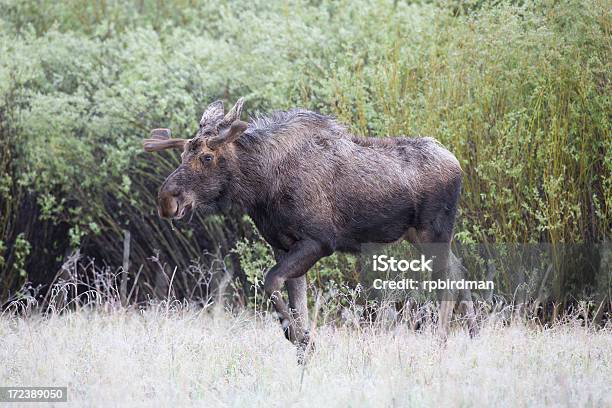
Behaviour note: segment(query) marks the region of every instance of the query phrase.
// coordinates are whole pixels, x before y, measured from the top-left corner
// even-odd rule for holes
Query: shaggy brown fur
[[[390,243],[404,238],[419,246],[427,255],[436,257],[435,275],[460,277],[462,271],[452,256],[450,246],[461,183],[461,168],[456,158],[433,138],[367,138],[353,136],[333,118],[298,109],[256,118],[247,124],[239,120],[243,99],[224,117],[222,103],[216,101],[205,111],[196,137],[190,140],[157,138],[145,141],[150,151],[171,147],[183,147],[182,164],[166,179],[159,192],[159,211],[161,216],[179,218],[197,206],[210,214],[236,205],[250,215],[261,234],[274,249],[278,262],[265,276],[265,290],[272,298],[287,337],[300,345],[307,343],[306,272],[317,260],[336,251],[356,252],[366,243]],[[445,294],[440,322],[445,335],[455,298],[454,294]],[[284,283],[288,287],[290,306],[286,305],[279,293]],[[470,300],[467,292],[463,299]]]

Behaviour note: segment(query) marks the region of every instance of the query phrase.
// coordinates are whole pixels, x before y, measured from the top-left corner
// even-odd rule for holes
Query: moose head
[[[197,206],[203,207],[208,213],[218,211],[232,177],[232,158],[234,154],[232,143],[242,135],[247,128],[247,123],[240,120],[244,99],[240,98],[229,112],[225,115],[223,101],[217,101],[209,105],[203,114],[196,135],[190,139],[171,138],[170,129],[156,129],[151,132],[151,138],[144,140],[144,151],[153,152],[169,149],[182,149],[181,163],[177,169],[165,179],[158,193],[158,212],[161,217],[179,219]]]

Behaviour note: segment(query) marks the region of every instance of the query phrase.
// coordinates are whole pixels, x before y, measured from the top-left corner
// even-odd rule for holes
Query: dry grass
[[[548,329],[529,328],[521,324],[504,326],[490,322],[486,324],[478,338],[471,340],[464,332],[456,331],[443,348],[429,330],[419,333],[408,330],[404,324],[393,328],[336,328],[329,326],[318,329],[316,353],[305,368],[296,365],[295,352],[272,320],[249,315],[213,317],[210,313],[191,310],[187,305],[169,308],[162,306],[142,311],[81,311],[43,317],[37,314],[27,318],[1,317],[0,325],[0,385],[68,385],[70,406],[140,405],[169,406],[459,406],[612,406],[611,384],[612,334],[609,329],[592,331],[570,322]]]

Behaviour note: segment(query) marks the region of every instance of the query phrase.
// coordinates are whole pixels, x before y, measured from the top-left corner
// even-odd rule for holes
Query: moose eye
[[[207,162],[211,162],[213,160],[213,156],[209,154],[205,154],[200,157],[201,161],[206,163]]]

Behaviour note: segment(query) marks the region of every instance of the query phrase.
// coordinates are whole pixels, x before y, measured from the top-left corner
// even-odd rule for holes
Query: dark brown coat
[[[278,262],[265,276],[265,290],[272,298],[288,339],[301,344],[307,343],[305,299],[305,274],[317,260],[336,251],[358,252],[363,244],[393,242],[405,238],[418,245],[435,243],[429,255],[438,257],[438,273],[448,273],[451,265],[450,244],[461,184],[461,167],[453,155],[433,138],[364,138],[351,135],[346,128],[330,117],[299,109],[276,113],[251,120],[248,124],[239,120],[242,107],[242,98],[226,116],[221,102],[215,102],[204,112],[197,135],[191,139],[170,139],[168,130],[154,130],[153,138],[145,141],[145,149],[152,151],[173,147],[183,148],[181,165],[166,179],[159,192],[159,212],[161,216],[179,218],[196,207],[211,214],[236,205],[250,215],[261,234],[274,249]],[[290,301],[289,308],[277,293],[287,283]]]

